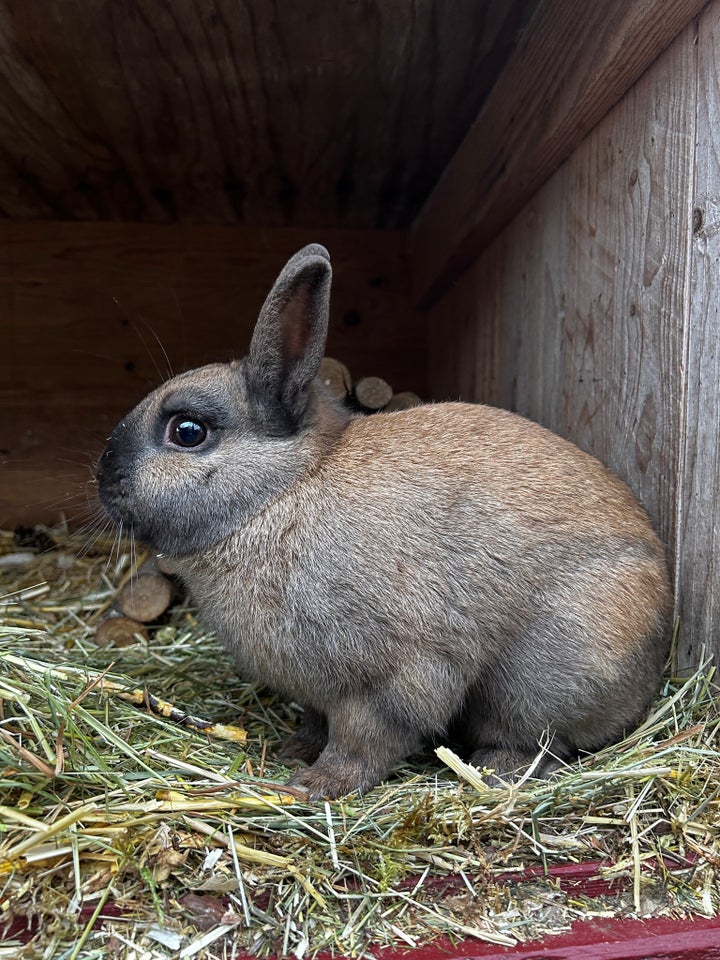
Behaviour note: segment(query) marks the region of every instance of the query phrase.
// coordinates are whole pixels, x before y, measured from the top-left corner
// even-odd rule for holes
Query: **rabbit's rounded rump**
[[[611,742],[639,720],[657,688],[667,648],[669,588],[663,552],[646,515],[626,486],[590,455],[535,424],[505,411],[473,404],[438,404],[355,419],[339,408],[314,378],[324,349],[330,269],[324,248],[310,247],[296,255],[281,274],[260,316],[249,354],[241,363],[201,368],[167,382],[117,427],[99,466],[100,496],[113,518],[132,525],[151,545],[172,555],[204,618],[217,632],[244,675],[262,681],[305,706],[305,722],[285,747],[285,756],[310,763],[291,780],[316,798],[369,789],[428,737],[451,735],[465,741],[474,761],[504,776],[530,762],[543,738],[550,737],[552,753],[564,759]]]

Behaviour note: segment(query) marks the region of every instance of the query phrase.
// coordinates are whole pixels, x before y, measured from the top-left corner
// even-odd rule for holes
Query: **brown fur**
[[[605,745],[638,722],[657,688],[665,656],[670,593],[663,552],[646,515],[626,486],[596,460],[555,435],[513,414],[481,405],[439,404],[365,418],[349,418],[313,378],[324,344],[328,290],[316,247],[291,260],[267,301],[248,359],[239,365],[217,365],[183,375],[156,391],[119,426],[100,467],[101,492],[112,515],[138,524],[149,541],[172,554],[207,623],[216,630],[243,675],[266,683],[306,707],[306,722],[285,748],[285,757],[312,763],[291,780],[315,798],[368,789],[428,738],[452,735],[465,741],[475,761],[506,774],[529,763],[545,733],[561,759]],[[145,439],[159,432],[171,392],[183,397],[188,384],[206,384],[209,406],[229,411],[207,446],[195,453]],[[177,515],[179,507],[192,512],[196,523]]]

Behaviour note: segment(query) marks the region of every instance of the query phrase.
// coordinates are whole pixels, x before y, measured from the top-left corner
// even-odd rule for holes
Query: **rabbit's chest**
[[[264,546],[252,540],[248,543],[234,544],[231,554],[223,554],[195,569],[186,580],[203,622],[214,630],[244,677],[263,682],[292,696],[307,699],[307,693],[315,684],[316,666],[308,655],[308,633],[313,629],[308,623],[308,605],[312,606],[301,571],[267,542]]]

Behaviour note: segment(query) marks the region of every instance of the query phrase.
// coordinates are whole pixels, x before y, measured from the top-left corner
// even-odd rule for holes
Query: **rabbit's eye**
[[[208,432],[207,427],[199,421],[183,417],[175,417],[169,424],[168,436],[172,443],[182,447],[196,447],[203,443],[207,436]]]

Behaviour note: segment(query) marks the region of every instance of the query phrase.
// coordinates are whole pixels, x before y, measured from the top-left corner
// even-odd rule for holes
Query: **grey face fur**
[[[205,549],[226,537],[301,474],[304,462],[301,437],[287,430],[284,418],[280,418],[273,433],[260,421],[248,394],[245,364],[208,366],[176,377],[151,394],[116,426],[97,469],[102,503],[113,518],[133,530],[136,536],[171,556]],[[175,421],[202,424],[207,430],[207,438],[200,446],[184,448],[172,442],[167,429]]]
[[[313,385],[326,335],[330,274],[328,254],[321,246],[309,246],[290,261],[276,283],[260,315],[248,357],[239,363],[211,365],[177,376],[153,392],[117,425],[98,465],[97,476],[101,500],[109,514],[139,538],[170,555],[201,551],[229,535],[300,476],[307,465],[308,431],[313,422],[316,404]],[[200,445],[185,447],[173,441],[173,424],[185,421],[201,424],[208,434]]]
[[[98,468],[100,496],[109,513],[154,547],[172,556],[208,625],[215,629],[243,675],[274,687],[305,706],[305,723],[285,747],[284,756],[311,764],[291,780],[315,798],[371,788],[427,737],[453,735],[465,741],[475,762],[505,775],[529,762],[547,732],[559,757],[599,748],[639,721],[659,683],[666,650],[670,594],[663,552],[644,512],[625,486],[592,457],[533,423],[503,411],[471,404],[441,404],[365,418],[349,418],[314,379],[325,346],[330,282],[329,256],[315,244],[297,253],[285,266],[262,309],[247,359],[236,364],[207,366],[172,379],[150,395],[116,427]]]

